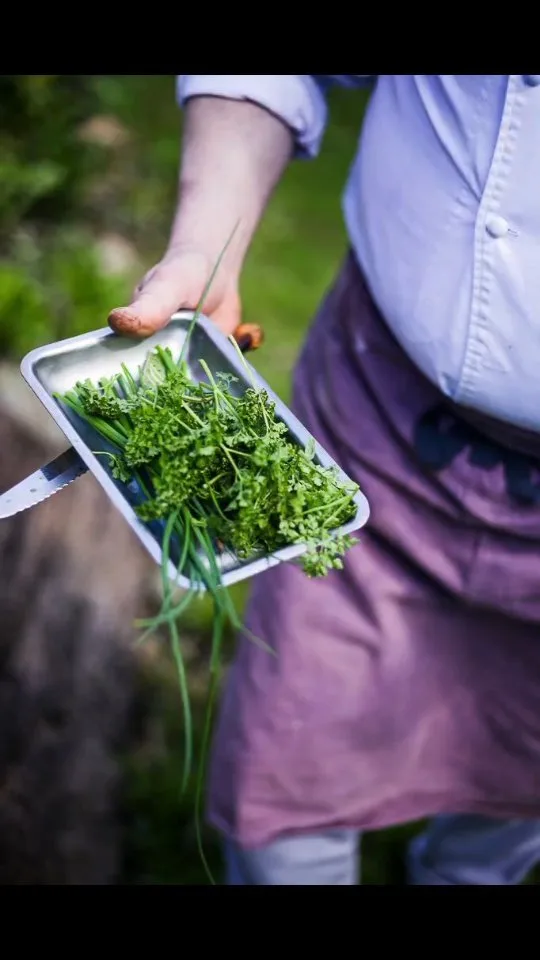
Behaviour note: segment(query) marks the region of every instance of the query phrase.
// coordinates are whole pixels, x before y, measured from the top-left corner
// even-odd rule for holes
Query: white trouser
[[[413,885],[518,885],[540,859],[540,821],[525,820],[496,821],[478,816],[457,815],[434,818],[425,832],[410,843],[407,860],[408,883]],[[331,830],[323,833],[287,837],[255,850],[243,850],[228,842],[225,848],[228,885],[356,885],[359,881],[359,834],[355,831]]]

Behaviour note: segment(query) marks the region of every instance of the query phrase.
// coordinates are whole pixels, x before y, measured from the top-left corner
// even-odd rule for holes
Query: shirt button
[[[529,86],[536,86],[540,85],[540,75],[524,75],[524,79],[525,83]]]
[[[496,215],[490,215],[486,221],[486,229],[489,235],[493,238],[500,238],[504,236],[508,233],[509,226],[507,221],[503,217]]]

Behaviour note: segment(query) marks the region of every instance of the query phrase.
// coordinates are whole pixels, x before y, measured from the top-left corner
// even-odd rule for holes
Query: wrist
[[[251,103],[202,97],[191,100],[186,105],[178,204],[168,249],[189,249],[203,251],[214,264],[234,229],[235,233],[224,257],[222,266],[238,279],[251,240],[271,193],[292,153],[293,139],[291,131],[281,122],[263,108]]]
[[[261,214],[255,203],[249,201],[247,191],[243,195],[241,203],[232,203],[231,198],[240,191],[233,193],[230,179],[225,187],[221,184],[181,184],[178,204],[167,248],[167,257],[186,253],[204,257],[212,269],[234,231],[233,236],[222,260],[222,267],[233,280],[238,280],[251,240]]]

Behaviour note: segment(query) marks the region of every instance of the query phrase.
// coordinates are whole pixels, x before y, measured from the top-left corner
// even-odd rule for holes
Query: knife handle
[[[238,325],[233,334],[241,351],[244,353],[258,349],[264,343],[264,331],[260,325],[246,323]]]

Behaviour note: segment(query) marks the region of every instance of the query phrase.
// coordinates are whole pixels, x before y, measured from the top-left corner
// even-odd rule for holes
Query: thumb
[[[186,286],[183,274],[174,263],[159,265],[149,272],[136,292],[133,301],[128,306],[112,309],[107,321],[114,331],[120,334],[138,337],[148,336],[165,326],[174,312],[184,308],[194,308],[198,302],[196,292],[191,298],[189,290]]]

